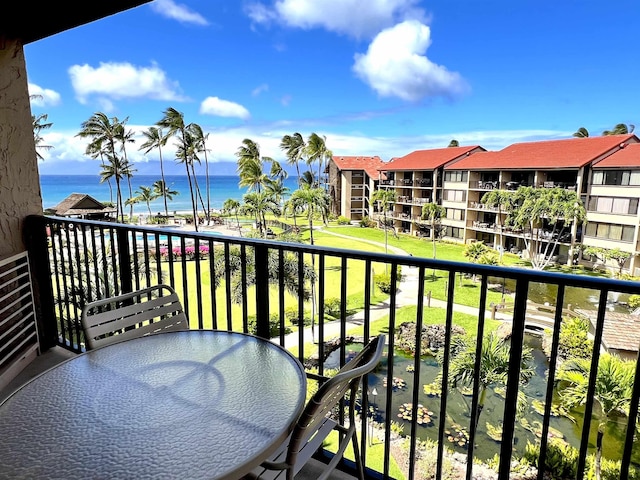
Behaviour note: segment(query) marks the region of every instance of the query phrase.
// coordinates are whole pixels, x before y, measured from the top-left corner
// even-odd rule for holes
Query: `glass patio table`
[[[276,344],[253,336],[238,333],[193,330],[182,332],[169,332],[118,343],[90,351],[64,362],[33,379],[11,395],[0,407],[0,478],[55,478],[156,479],[160,478],[233,479],[242,477],[272,453],[289,434],[305,403],[306,379],[303,367],[294,356]]]

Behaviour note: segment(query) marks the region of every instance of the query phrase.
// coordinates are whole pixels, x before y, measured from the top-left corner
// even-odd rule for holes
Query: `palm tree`
[[[616,415],[628,415],[634,380],[634,363],[624,361],[617,356],[605,353],[600,356],[598,365],[593,399],[599,408],[594,408],[593,413],[598,419],[598,427],[596,441],[595,474],[596,480],[601,479],[601,464],[603,440],[607,424]],[[585,405],[588,399],[588,390],[591,367],[591,359],[573,358],[563,364],[562,368],[558,373],[558,379],[561,383],[560,396],[561,402],[569,408]]]
[[[577,131],[573,133],[573,137],[580,138],[587,138],[589,137],[589,133],[587,129],[583,127],[580,127]]]
[[[318,213],[324,216],[328,210],[330,200],[328,195],[325,190],[315,187],[303,186],[292,193],[291,199],[292,207],[302,211],[306,211],[309,226],[310,236],[310,244],[314,245],[313,228],[313,217]],[[311,325],[312,339],[314,338],[316,302],[315,301],[315,280],[311,281]],[[311,261],[315,272],[315,255],[311,255]]]
[[[299,163],[305,154],[306,144],[304,138],[300,133],[297,132],[292,135],[284,135],[280,144],[280,148],[286,153],[287,158],[287,162],[290,166],[295,164],[299,187],[300,185],[300,174]]]
[[[510,353],[510,347],[504,340],[494,333],[492,333],[482,339],[479,376],[477,408],[472,417],[477,429],[480,415],[485,404],[488,387],[505,386],[508,378]],[[456,347],[457,352],[451,361],[448,380],[451,385],[455,387],[459,385],[469,387],[473,386],[476,360],[476,342],[466,340],[463,336],[456,339],[459,343]],[[535,372],[532,366],[532,357],[530,348],[523,346],[521,361],[520,378],[520,383],[525,383],[532,377]]]
[[[120,182],[123,177],[121,170],[125,165],[118,156],[116,149],[117,126],[118,122],[117,118],[110,119],[107,115],[101,112],[96,112],[89,119],[82,123],[81,130],[76,136],[83,138],[90,138],[91,142],[87,150],[93,152],[99,149],[101,153],[102,159],[106,158],[110,165],[103,163],[103,172],[101,172],[101,181],[108,180],[114,178],[116,185],[116,204],[120,217],[121,222],[124,223],[124,215]]]
[[[481,203],[490,208],[497,208],[496,222],[498,227],[499,235],[499,243],[501,248],[499,248],[499,261],[502,262],[504,248],[503,239],[503,228],[502,230],[503,222],[502,215],[505,211],[510,212],[513,207],[510,202],[513,197],[507,191],[499,189],[495,189],[484,194],[481,199]]]
[[[134,203],[144,202],[146,203],[150,217],[152,216],[152,212],[149,204],[159,196],[153,188],[154,187],[140,186],[136,192],[137,196],[128,200],[132,200],[134,199],[138,201]]]
[[[195,141],[197,153],[201,152],[204,153],[205,163],[206,189],[206,196],[207,204],[205,216],[207,220],[207,224],[209,225],[211,216],[210,211],[211,211],[210,200],[210,184],[209,165],[206,144],[209,134],[205,135],[202,129],[198,124],[192,123],[190,126],[190,132],[193,136]],[[195,177],[195,171],[194,173],[194,179]]]
[[[383,220],[385,235],[385,253],[388,253],[388,227],[387,216],[388,204],[392,204],[390,208],[393,208],[393,204],[396,200],[396,194],[395,190],[391,189],[377,189],[372,196],[372,202],[378,202],[378,208],[382,207],[383,211]]]
[[[285,196],[289,191],[288,187],[284,186],[284,183],[282,179],[268,179],[265,185],[265,191],[274,196],[274,197],[278,204],[282,206],[282,201]]]
[[[261,236],[266,237],[266,215],[270,213],[278,217],[281,213],[280,207],[272,195],[263,191],[261,192],[249,192],[243,196],[243,204],[241,208],[242,213],[249,215],[253,215],[256,219],[256,223],[259,229]]]
[[[137,170],[133,169],[133,165],[129,162],[126,150],[126,144],[136,142],[133,138],[133,130],[126,131],[125,126],[128,120],[128,117],[121,121],[114,117],[115,137],[121,144],[120,149],[123,154],[125,171],[125,175],[127,179],[129,191],[129,196],[133,197],[133,191],[131,181],[133,173]],[[133,217],[133,204],[130,207],[130,216],[129,214],[130,222]]]
[[[184,121],[184,114],[169,106],[164,112],[164,117],[155,124],[158,126],[167,129],[167,137],[176,136],[178,140],[178,148],[176,153],[176,157],[179,163],[184,163],[189,185],[190,191],[195,231],[198,232],[198,225],[197,204],[194,192],[194,187],[191,175],[191,170],[189,164],[193,160],[190,156],[189,142],[187,130],[187,126]]]
[[[315,133],[312,133],[308,138],[305,150],[307,155],[307,163],[311,166],[313,162],[318,162],[318,182],[320,183],[322,178],[322,174],[324,163],[333,157],[333,153],[326,146],[326,136],[321,137]]]
[[[240,179],[239,186],[248,188],[250,192],[254,190],[260,193],[268,178],[263,169],[264,162],[271,162],[274,160],[269,157],[262,157],[259,145],[251,139],[245,138],[236,153],[237,160],[237,169]]]
[[[628,125],[623,123],[618,123],[620,124],[616,124],[613,130],[607,130],[603,131],[602,136],[618,135],[625,135],[629,134],[633,132],[635,128],[635,126],[631,124]]]
[[[319,213],[322,215],[327,211],[329,204],[329,200],[328,196],[324,190],[320,188],[303,185],[302,187],[294,191],[291,196],[291,202],[296,210],[306,212],[309,225],[310,235],[310,242],[312,246],[314,244],[313,231],[313,219],[315,215]]]
[[[429,221],[430,225],[431,240],[433,245],[433,258],[436,259],[436,242],[437,238],[436,231],[442,219],[446,213],[446,209],[435,203],[431,202],[423,205],[422,210],[422,218]]]
[[[37,116],[32,115],[32,123],[36,153],[37,160],[44,160],[44,157],[41,155],[39,150],[49,150],[55,147],[49,145],[43,145],[44,140],[40,133],[44,130],[48,129],[52,127],[53,123],[47,122],[48,116],[47,114],[42,114]]]
[[[162,152],[162,147],[166,146],[167,141],[169,137],[163,135],[162,129],[152,126],[147,129],[148,130],[141,132],[146,139],[145,143],[141,143],[140,150],[144,150],[145,154],[149,153],[152,149],[157,148],[159,152],[161,177],[162,185],[166,186]],[[167,201],[168,199],[165,193],[165,188],[162,188],[162,194],[164,202],[165,214],[168,218],[168,205]]]
[[[227,265],[231,269],[231,298],[236,303],[241,303],[244,290],[256,284],[255,269],[255,255],[242,256],[240,247],[232,247],[229,251],[229,255],[215,255],[214,276],[215,289],[226,279]],[[300,288],[299,281],[299,264],[297,255],[290,252],[283,252],[282,257],[284,268],[280,268],[280,255],[277,250],[269,249],[267,256],[268,279],[270,284],[279,285],[281,275],[284,275],[283,281],[285,289],[291,294],[298,298]],[[313,267],[307,262],[303,262],[302,269],[303,287],[302,298],[307,301],[310,296],[309,290],[305,287],[305,283],[315,281],[316,276]],[[247,260],[243,266],[243,258]]]
[[[238,231],[240,236],[242,236],[241,228],[240,225],[238,215],[241,205],[238,201],[232,198],[228,198],[223,204],[222,210],[226,214],[234,214],[236,218]]]
[[[448,147],[459,147],[459,143],[458,140],[454,139],[452,139],[448,145]]]
[[[173,200],[173,197],[179,194],[179,192],[175,190],[170,189],[164,180],[157,180],[152,186],[156,198],[162,197],[166,200]],[[166,202],[165,204],[165,215],[168,216],[168,212],[166,209]]]

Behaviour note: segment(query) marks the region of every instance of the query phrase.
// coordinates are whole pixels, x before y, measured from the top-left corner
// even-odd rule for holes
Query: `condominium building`
[[[402,232],[420,236],[430,236],[430,226],[421,219],[422,206],[426,203],[433,202],[443,204],[448,201],[448,194],[444,193],[443,186],[450,178],[444,174],[444,165],[469,157],[478,152],[482,152],[486,150],[478,145],[467,147],[452,147],[437,149],[415,151],[405,156],[393,159],[381,167],[381,172],[386,178],[380,181],[380,188],[393,189],[396,195],[396,202],[386,214],[386,218],[391,218],[396,229]],[[463,201],[467,197],[463,194],[456,200]]]
[[[352,220],[360,220],[371,215],[371,196],[377,188],[380,176],[379,169],[385,164],[378,156],[334,156],[328,163],[329,186],[328,191],[331,201],[330,209],[331,213],[343,216]]]
[[[532,233],[525,228],[512,228],[505,226],[506,212],[500,208],[492,208],[482,203],[483,195],[495,189],[515,190],[521,186],[544,188],[560,187],[575,191],[586,208],[588,222],[584,225],[567,224],[560,235],[543,221],[541,241],[553,246],[545,252],[561,264],[576,257],[576,244],[626,251],[632,255],[623,268],[634,275],[640,275],[640,139],[633,134],[517,143],[498,151],[487,151],[482,146],[459,147],[415,151],[403,157],[395,158],[379,167],[381,177],[379,188],[394,189],[397,201],[385,213],[398,231],[419,236],[430,236],[430,224],[421,218],[422,205],[432,201],[444,207],[446,213],[442,221],[441,238],[462,243],[481,241],[492,247],[518,253],[526,253],[526,243],[532,239]],[[383,217],[374,205],[370,205],[370,214],[375,218]],[[374,189],[370,188],[365,193],[372,194]]]

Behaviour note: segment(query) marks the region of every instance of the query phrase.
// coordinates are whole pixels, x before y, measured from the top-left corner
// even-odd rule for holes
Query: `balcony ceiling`
[[[5,5],[0,14],[0,48],[3,48],[3,39],[20,39],[24,45],[72,28],[83,25],[149,2],[151,0],[101,0],[74,2],[67,0],[60,2],[49,1],[45,2],[27,0],[12,2],[9,11],[9,6]]]

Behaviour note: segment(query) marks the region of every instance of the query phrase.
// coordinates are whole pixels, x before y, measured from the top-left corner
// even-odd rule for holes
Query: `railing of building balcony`
[[[428,178],[422,178],[420,179],[415,179],[413,183],[414,186],[421,187],[432,187],[433,183],[432,179]]]
[[[511,327],[503,402],[497,404],[501,421],[500,441],[496,444],[498,479],[509,479],[518,437],[523,347],[531,290],[540,284],[553,293],[556,300],[549,305],[551,330],[549,371],[536,373],[547,377],[541,396],[543,411],[537,443],[537,463],[545,466],[560,344],[560,331],[569,294],[595,297],[591,319],[594,339],[583,413],[571,428],[577,430],[577,479],[584,479],[589,455],[593,453],[591,438],[599,423],[591,418],[598,408],[594,401],[603,336],[610,300],[621,295],[640,294],[638,282],[437,260],[407,255],[390,255],[274,241],[52,217],[32,216],[25,220],[25,233],[37,295],[42,343],[47,347],[57,344],[78,352],[82,350],[80,310],[86,302],[162,282],[177,288],[193,329],[212,328],[256,333],[289,348],[309,369],[309,379],[321,381],[328,372],[329,340],[337,337],[337,365],[344,364],[348,357],[347,341],[353,338],[365,340],[380,330],[387,333],[389,352],[410,348],[412,378],[419,379],[429,347],[438,351],[438,396],[430,427],[424,427],[423,412],[403,406],[408,462],[400,462],[407,480],[417,479],[421,444],[425,432],[431,432],[436,442],[433,478],[444,478],[445,463],[450,462],[450,413],[455,406],[448,396],[457,388],[448,381],[456,352],[454,330],[459,295],[463,295],[462,277],[474,278],[473,327],[475,359],[470,376],[469,412],[478,412],[481,398],[481,364],[492,284],[507,280],[513,282],[513,306],[503,322]],[[388,354],[379,372],[385,379],[365,378],[363,393],[375,386],[382,401],[363,394],[359,411],[367,412],[358,428],[362,458],[369,463],[371,440],[383,447],[383,464],[375,470],[369,469],[366,478],[390,478],[395,459],[392,452],[398,405],[394,401],[396,378],[405,373],[394,366],[403,353]],[[638,447],[634,442],[640,395],[640,360],[636,359],[627,417],[622,422],[622,438],[619,450],[620,478],[627,478],[629,468],[640,468]],[[474,446],[487,440],[484,423],[471,420],[477,416],[468,414],[463,428],[467,433],[465,479],[470,480],[477,460]],[[428,319],[436,313],[431,301],[442,301],[442,336],[435,347],[425,334]],[[404,396],[412,406],[426,403],[423,384],[411,381]],[[379,287],[374,285],[374,274],[387,271],[387,294],[380,297]],[[437,271],[446,280],[443,292],[429,290]],[[400,318],[415,328],[414,333],[400,338]],[[350,323],[352,313],[357,312],[358,322]],[[303,324],[311,317],[311,331]],[[291,334],[297,340],[289,345]],[[540,468],[537,479],[544,478]]]

